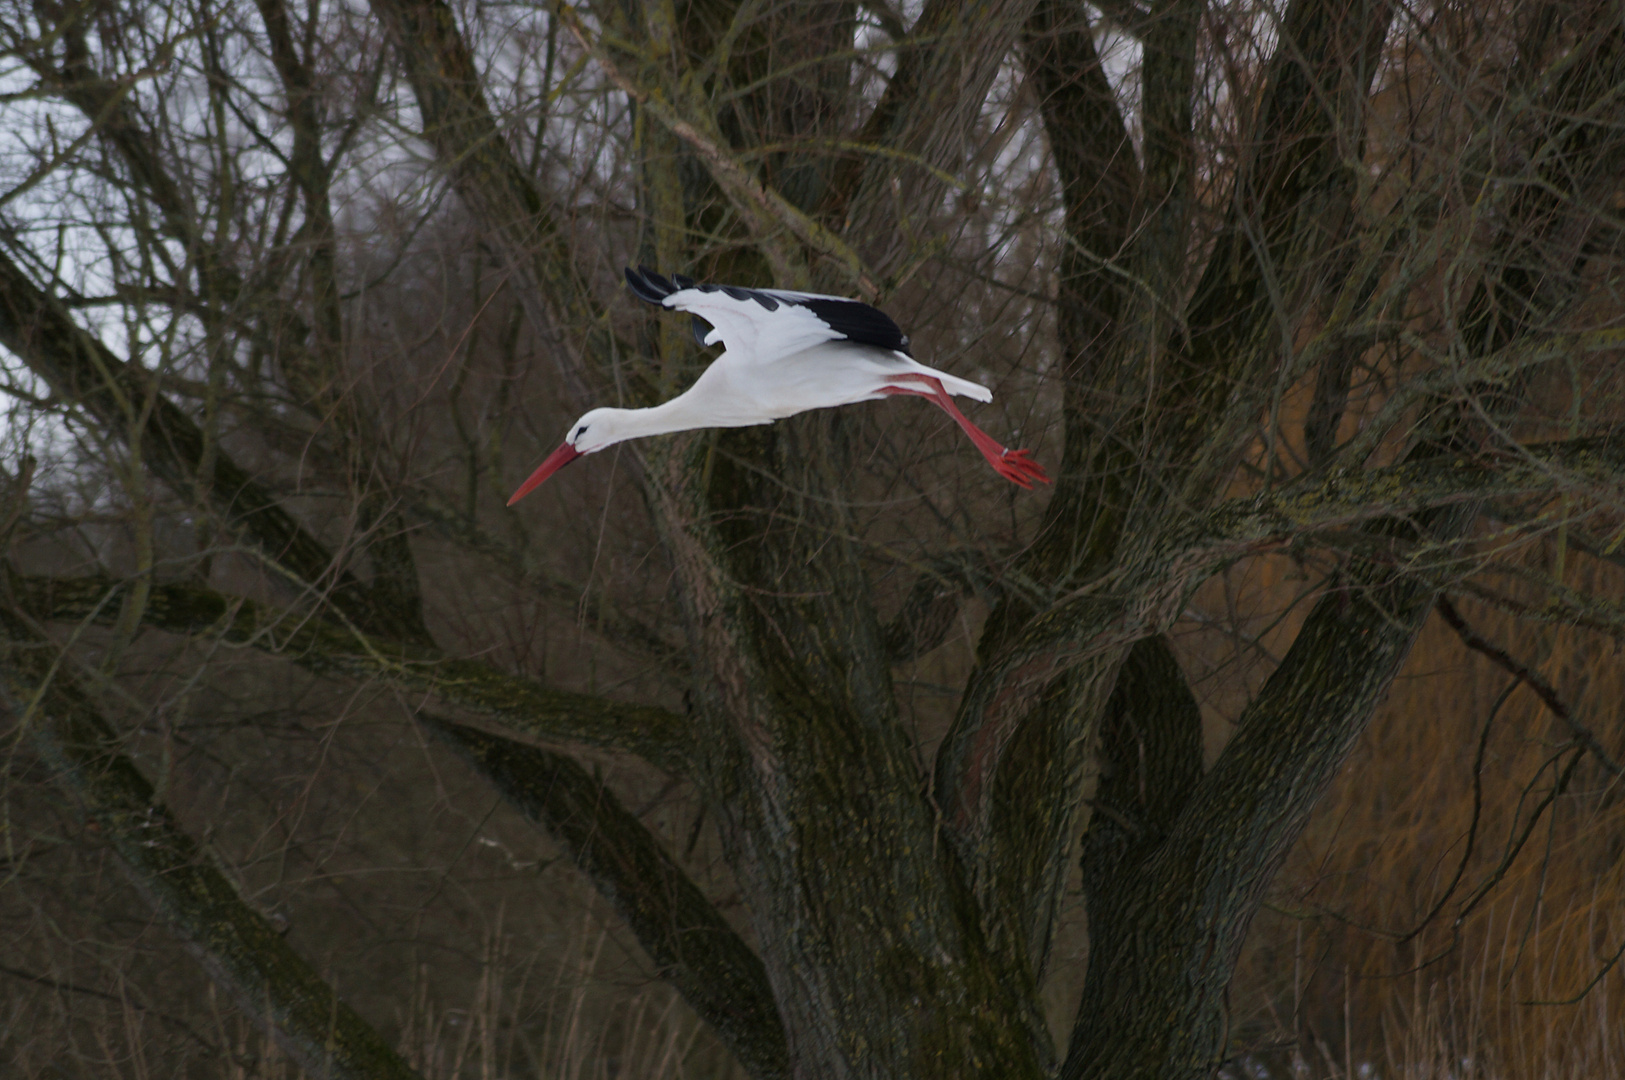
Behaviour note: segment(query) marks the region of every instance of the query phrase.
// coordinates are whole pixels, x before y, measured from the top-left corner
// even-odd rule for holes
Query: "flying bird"
[[[632,292],[645,302],[692,315],[694,336],[703,347],[722,343],[724,350],[687,391],[658,406],[637,409],[595,408],[576,420],[564,441],[511,496],[510,507],[574,459],[629,439],[694,429],[762,425],[806,411],[901,395],[925,397],[949,414],[1001,476],[1025,488],[1050,479],[1025,450],[1008,450],[966,418],[954,404],[953,395],[991,402],[992,392],[981,385],[918,363],[910,356],[908,339],[888,316],[869,305],[846,298],[779,290],[703,284],[677,274],[671,280],[645,267],[624,272]]]

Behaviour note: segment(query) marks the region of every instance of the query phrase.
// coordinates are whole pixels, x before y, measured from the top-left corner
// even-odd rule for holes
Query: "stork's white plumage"
[[[658,406],[640,409],[596,408],[578,419],[563,442],[508,500],[513,504],[571,461],[628,439],[700,428],[754,426],[806,411],[901,395],[924,396],[949,413],[1000,475],[1025,488],[1050,479],[1025,450],[1008,450],[970,422],[951,401],[954,394],[989,403],[993,394],[985,387],[918,363],[908,353],[908,339],[888,316],[867,304],[844,298],[771,289],[753,289],[697,283],[679,275],[670,280],[646,268],[625,271],[633,293],[649,303],[693,315],[695,337],[703,345],[723,344],[724,350],[687,391]]]

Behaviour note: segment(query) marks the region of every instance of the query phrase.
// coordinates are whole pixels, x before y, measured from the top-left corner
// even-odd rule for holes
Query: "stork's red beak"
[[[576,459],[584,455],[567,441],[554,451],[515,492],[508,501],[507,505],[511,506],[544,482],[554,473]]]

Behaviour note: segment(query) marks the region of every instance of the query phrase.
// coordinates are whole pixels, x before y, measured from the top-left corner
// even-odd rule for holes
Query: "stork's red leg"
[[[892,385],[882,388],[880,393],[919,396],[932,401],[950,415],[999,474],[1014,483],[1030,490],[1034,481],[1049,483],[1049,478],[1040,465],[1031,459],[1027,450],[1009,450],[984,432],[963,415],[936,377],[915,373],[894,376],[898,380],[910,380],[919,382],[930,388],[926,389]]]

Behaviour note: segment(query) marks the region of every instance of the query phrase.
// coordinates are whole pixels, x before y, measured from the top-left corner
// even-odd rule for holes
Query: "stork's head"
[[[597,408],[585,414],[572,424],[564,441],[531,475],[515,492],[507,503],[511,506],[544,482],[554,473],[579,457],[595,452],[624,439],[626,435],[618,430],[617,417],[626,410],[610,408]]]

